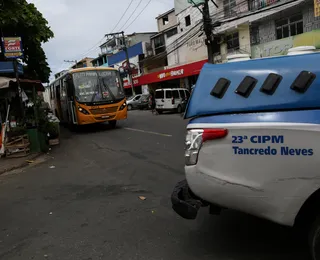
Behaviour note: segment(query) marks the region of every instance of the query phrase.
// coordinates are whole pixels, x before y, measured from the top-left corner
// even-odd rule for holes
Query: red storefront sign
[[[198,75],[200,72],[203,66],[207,61],[208,60],[204,60],[200,61],[184,65],[157,72],[147,74],[139,77],[133,78],[133,85],[136,86],[145,85],[153,83],[182,78],[194,75]],[[124,88],[130,88],[131,86],[128,81],[124,80]]]

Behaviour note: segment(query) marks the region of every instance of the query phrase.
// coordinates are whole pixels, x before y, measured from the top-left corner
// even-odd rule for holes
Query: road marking
[[[157,135],[168,137],[172,137],[172,135],[161,133],[149,131],[142,130],[138,129],[130,128],[124,128],[124,129],[132,131],[140,132],[145,133]]]

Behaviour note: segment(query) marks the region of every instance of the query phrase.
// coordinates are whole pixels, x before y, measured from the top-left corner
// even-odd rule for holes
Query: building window
[[[236,9],[235,11],[236,4],[236,0],[223,0],[224,15],[227,17],[233,16],[236,15]]]
[[[280,1],[281,0],[248,0],[248,6],[250,11],[253,11],[261,9],[267,7],[276,3]]]
[[[227,48],[228,50],[235,49],[239,49],[239,33],[237,32],[235,33],[234,33],[227,35]]]
[[[303,32],[303,18],[302,14],[298,14],[293,16],[292,17],[286,18],[276,21],[276,33],[277,39],[280,39],[296,35],[304,33]]]
[[[259,44],[260,42],[259,31],[259,27],[255,26],[254,26],[250,28],[250,37],[251,43],[252,45]]]
[[[167,38],[169,38],[174,35],[178,33],[177,30],[177,28],[176,28],[169,30],[166,34]]]
[[[165,51],[166,48],[165,43],[164,35],[163,34],[159,36],[155,38],[154,38],[153,42],[154,41],[155,54],[158,54],[164,51]]]
[[[186,27],[190,26],[191,24],[191,20],[190,15],[189,15],[185,17],[185,23]]]
[[[169,23],[169,19],[167,15],[166,17],[164,17],[162,18],[163,24],[163,25],[167,25]]]

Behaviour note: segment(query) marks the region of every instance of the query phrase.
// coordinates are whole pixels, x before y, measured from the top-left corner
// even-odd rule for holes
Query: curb
[[[31,164],[27,163],[29,162],[24,161],[23,162],[17,165],[7,168],[3,170],[0,170],[0,175],[1,175],[8,172],[18,169],[25,167]],[[30,157],[26,158],[26,160],[33,160],[39,157],[45,153],[37,153]]]

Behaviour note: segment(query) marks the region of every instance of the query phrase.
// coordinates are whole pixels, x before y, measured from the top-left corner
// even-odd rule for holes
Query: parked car
[[[150,102],[150,94],[143,94],[140,99],[138,104],[138,108],[142,110],[145,109],[151,109]]]
[[[190,93],[187,89],[179,88],[174,88],[172,89],[157,89],[155,93],[156,107],[157,112],[160,114],[164,111],[175,111],[179,113],[181,113],[183,109],[183,107],[182,102],[186,99],[188,100],[190,97]]]
[[[130,97],[132,98],[127,99],[127,109],[129,110],[136,109],[138,107],[139,101],[142,96],[143,95],[139,94],[137,95]]]

